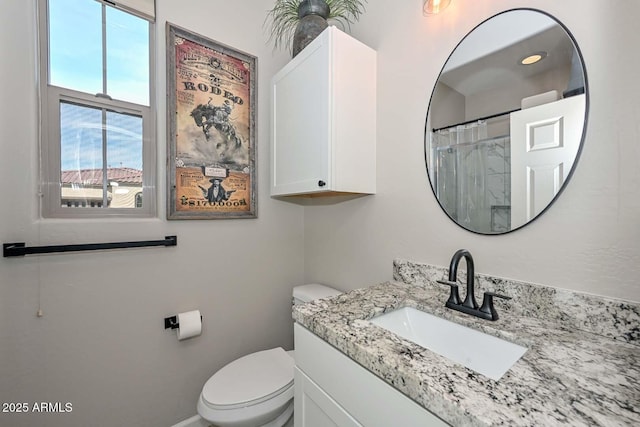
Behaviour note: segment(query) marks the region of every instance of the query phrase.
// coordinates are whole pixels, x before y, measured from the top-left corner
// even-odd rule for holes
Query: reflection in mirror
[[[480,24],[461,41],[444,65],[432,94],[427,117],[425,140],[426,161],[432,188],[441,206],[448,216],[465,229],[481,234],[500,234],[520,228],[540,215],[557,197],[571,174],[580,151],[586,121],[587,105],[586,78],[580,54],[572,37],[558,21],[545,13],[529,9],[517,9],[501,13]]]

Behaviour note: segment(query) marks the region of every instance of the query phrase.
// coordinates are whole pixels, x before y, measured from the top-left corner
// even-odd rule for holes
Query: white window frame
[[[49,84],[49,24],[48,0],[38,0],[40,65],[40,160],[40,210],[42,218],[109,218],[113,217],[146,218],[157,216],[156,187],[157,183],[156,166],[156,127],[155,123],[156,111],[153,88],[155,87],[155,23],[142,13],[136,15],[149,21],[149,106],[111,99],[107,97],[94,95],[55,86]],[[118,113],[129,114],[141,117],[143,125],[142,158],[143,163],[142,182],[142,190],[143,208],[86,207],[80,208],[62,207],[60,106],[60,102],[68,102],[83,106],[104,109]],[[105,175],[103,187],[107,184]]]

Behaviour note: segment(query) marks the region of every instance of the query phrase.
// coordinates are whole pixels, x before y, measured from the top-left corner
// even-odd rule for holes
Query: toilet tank
[[[301,285],[293,288],[293,304],[296,304],[308,302],[321,298],[329,297],[338,295],[342,293],[342,292],[330,287],[320,284],[307,284],[305,285]]]

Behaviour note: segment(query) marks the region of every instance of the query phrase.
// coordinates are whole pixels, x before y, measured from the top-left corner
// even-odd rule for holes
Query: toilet
[[[283,427],[293,416],[293,406],[294,352],[284,350],[279,347],[250,354],[229,363],[214,374],[205,384],[198,400],[197,407],[198,414],[205,420],[219,427]],[[293,287],[293,304],[308,302],[317,299],[338,295],[342,292],[320,284],[310,284]]]

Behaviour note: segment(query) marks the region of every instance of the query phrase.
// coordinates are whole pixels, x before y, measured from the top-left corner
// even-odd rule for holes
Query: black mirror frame
[[[581,50],[574,36],[564,24],[555,17],[549,13],[539,9],[523,7],[508,9],[493,15],[479,23],[468,32],[456,45],[449,55],[441,68],[432,90],[425,118],[424,139],[424,154],[425,166],[431,190],[440,207],[447,217],[458,226],[463,229],[479,235],[490,236],[496,236],[508,234],[521,229],[526,226],[532,223],[548,211],[560,196],[568,185],[578,165],[585,142],[590,106],[589,86],[588,82],[587,69]],[[443,72],[445,67],[453,54],[469,35],[479,27],[497,16],[514,11],[530,11],[540,13],[548,17],[557,23],[565,32],[573,44],[581,62],[584,82],[585,104],[585,112],[581,138],[574,162],[569,172],[565,181],[559,190],[553,198],[542,211],[529,221],[517,227],[504,232],[486,233],[470,229],[456,221],[446,210],[437,196],[436,191],[429,172],[429,134],[430,130],[427,125],[433,99],[439,79]]]

